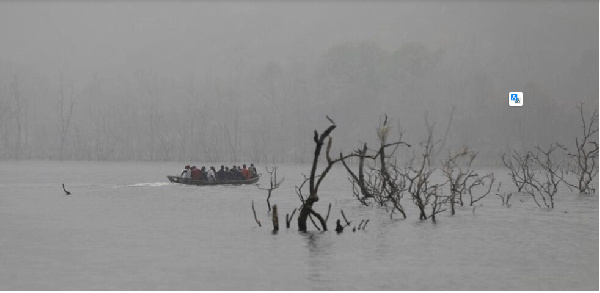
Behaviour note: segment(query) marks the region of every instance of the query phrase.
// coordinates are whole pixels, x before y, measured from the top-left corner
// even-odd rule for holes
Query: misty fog
[[[307,162],[311,158],[313,129],[328,126],[327,114],[339,125],[334,134],[334,149],[348,151],[376,138],[375,129],[385,113],[392,118],[392,125],[405,131],[404,140],[416,144],[425,134],[425,118],[436,123],[436,135],[443,135],[452,107],[456,107],[446,147],[454,148],[466,145],[479,152],[479,164],[497,165],[503,152],[556,142],[570,144],[579,130],[578,103],[585,101],[586,109],[598,109],[598,2],[487,1],[315,2],[234,1],[230,2],[104,2],[0,1],[0,159],[103,160],[142,160],[212,162],[221,161],[265,163]],[[510,108],[506,102],[510,91],[524,92],[524,107]]]

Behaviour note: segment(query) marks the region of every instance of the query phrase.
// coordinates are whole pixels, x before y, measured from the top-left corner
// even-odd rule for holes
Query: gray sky
[[[25,64],[46,72],[61,71],[78,78],[89,78],[93,72],[130,72],[139,69],[151,69],[170,75],[193,73],[202,74],[208,69],[215,72],[233,63],[242,56],[248,64],[269,61],[308,60],[336,43],[360,40],[374,41],[385,48],[394,48],[405,42],[418,42],[434,47],[461,48],[466,55],[470,51],[485,59],[491,71],[506,74],[510,67],[516,66],[540,77],[562,70],[565,64],[575,63],[581,51],[597,47],[597,40],[588,38],[590,34],[597,34],[597,4],[583,2],[497,1],[476,2],[472,1],[417,2],[409,1],[387,2],[332,1],[323,3],[310,1],[278,3],[274,1],[193,2],[95,1],[31,2],[2,2],[0,12],[0,60]],[[529,56],[527,65],[514,60],[515,53]]]

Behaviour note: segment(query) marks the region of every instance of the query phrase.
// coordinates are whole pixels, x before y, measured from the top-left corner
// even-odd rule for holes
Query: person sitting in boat
[[[237,170],[238,180],[245,180],[245,178],[242,172],[241,166],[237,166]]]
[[[241,176],[241,174],[239,174],[239,172],[236,166],[234,164],[230,170],[231,177],[230,175],[230,180],[239,180]]]
[[[226,176],[224,167],[222,164],[219,171],[217,171],[216,177],[217,181],[222,181],[226,180]]]
[[[245,180],[245,178],[243,174],[241,166],[237,166],[238,181],[239,180]]]
[[[257,171],[253,163],[251,163],[249,168],[249,172],[250,178],[255,178],[257,175]]]
[[[231,176],[230,172],[229,167],[225,166],[224,180],[230,180],[230,176]]]
[[[200,180],[201,174],[200,176],[200,171],[196,166],[192,166],[191,169],[191,179],[194,180]]]
[[[194,171],[194,166],[190,166],[189,171],[190,176],[188,177],[191,179],[193,179]]]
[[[234,164],[231,168],[229,168],[227,175],[228,180],[235,180],[237,176],[236,177],[235,171],[236,169]]]
[[[186,165],[184,170],[183,170],[181,174],[181,178],[182,178],[186,179],[191,177],[190,166],[188,165]]]
[[[216,174],[215,169],[212,165],[207,173],[207,179],[209,182],[213,182],[216,181]]]
[[[205,166],[202,166],[201,170],[200,171],[200,180],[206,181],[207,179],[207,174]]]
[[[242,171],[241,171],[244,177],[244,179],[250,179],[249,171],[246,166],[246,164],[243,164],[243,166]]]

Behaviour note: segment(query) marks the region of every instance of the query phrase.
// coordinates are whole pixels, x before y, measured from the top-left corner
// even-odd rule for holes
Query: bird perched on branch
[[[387,125],[387,114],[385,117],[385,120],[382,126],[377,129],[378,136],[380,140],[383,144],[385,144],[389,130],[388,126]]]

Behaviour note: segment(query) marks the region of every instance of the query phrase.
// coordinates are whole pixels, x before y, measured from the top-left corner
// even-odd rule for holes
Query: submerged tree
[[[369,149],[366,143],[347,157],[358,157],[358,171],[354,172],[340,154],[340,158],[349,175],[349,180],[352,184],[354,196],[364,205],[369,205],[372,200],[387,209],[389,203],[392,207],[392,215],[396,210],[406,219],[406,213],[400,202],[404,195],[409,195],[413,202],[419,210],[419,219],[423,220],[430,219],[434,222],[436,215],[450,208],[453,215],[457,204],[464,205],[463,195],[468,194],[470,198],[468,205],[472,205],[491,193],[494,177],[492,173],[481,176],[471,167],[477,153],[466,148],[453,155],[449,155],[448,159],[442,162],[443,167],[441,171],[446,178],[445,182],[434,182],[433,178],[436,168],[432,167],[433,158],[438,154],[444,143],[449,129],[441,140],[434,140],[434,129],[435,123],[431,123],[425,118],[427,133],[426,139],[413,150],[413,157],[404,165],[399,164],[395,154],[399,146],[412,146],[402,140],[403,132],[399,131],[399,139],[391,143],[387,142],[389,130],[387,115],[382,125],[378,128],[379,148],[375,150]],[[447,183],[450,187],[450,195],[444,195],[444,188]],[[480,188],[487,185],[481,194]]]
[[[387,138],[390,130],[386,117],[382,125],[378,128],[379,148],[369,155],[366,144],[351,155],[359,158],[359,164],[358,175],[343,161],[345,167],[349,174],[353,187],[354,194],[363,204],[368,205],[367,200],[371,198],[382,206],[392,205],[392,215],[396,210],[406,219],[406,213],[400,201],[407,193],[419,210],[419,219],[424,220],[431,218],[435,222],[435,215],[445,210],[444,205],[449,198],[442,195],[441,184],[432,184],[431,177],[435,169],[430,166],[435,144],[433,140],[433,125],[426,122],[428,132],[427,139],[419,145],[420,156],[414,155],[405,166],[399,166],[394,155],[399,145],[412,146],[402,140],[402,131],[397,142],[388,143]],[[365,171],[365,159],[374,160],[374,166]],[[393,148],[389,153],[387,148]],[[427,211],[431,206],[431,212]]]
[[[443,206],[447,203],[448,197],[441,196],[442,189],[440,184],[432,184],[431,177],[435,169],[431,167],[431,157],[433,153],[434,145],[432,127],[428,126],[427,136],[426,140],[420,143],[420,155],[413,157],[402,175],[407,181],[407,192],[411,195],[413,202],[419,209],[419,219],[424,220],[431,218],[434,222],[436,214],[440,213],[446,210]],[[431,212],[428,216],[427,209],[428,204],[431,206]],[[417,163],[415,166],[415,160]]]
[[[298,217],[298,229],[303,232],[307,231],[307,220],[313,216],[319,220],[322,230],[327,232],[327,219],[323,217],[312,208],[314,204],[319,201],[318,190],[324,179],[335,163],[344,159],[345,157],[333,160],[330,156],[330,152],[332,144],[331,132],[337,127],[334,121],[327,116],[327,118],[331,124],[327,129],[320,134],[315,130],[313,139],[315,143],[314,157],[311,168],[310,176],[305,178],[304,182],[302,184],[297,190],[298,195],[302,203]],[[327,140],[327,143],[325,153],[327,164],[325,168],[317,175],[317,166],[325,140]],[[309,195],[305,199],[302,193],[302,188],[307,182],[309,183]]]
[[[539,167],[541,171],[540,173],[541,177],[533,176],[532,181],[525,189],[533,198],[536,204],[541,207],[536,195],[541,199],[544,205],[548,208],[554,208],[554,197],[558,191],[559,185],[563,177],[563,171],[560,165],[562,164],[554,161],[552,154],[559,146],[557,145],[551,145],[548,150],[545,150],[536,145],[537,152],[532,154],[533,161],[537,167]]]
[[[568,186],[576,188],[581,193],[591,193],[595,191],[591,184],[594,178],[596,178],[598,174],[598,163],[599,147],[597,139],[598,135],[598,109],[595,108],[589,120],[586,120],[583,110],[584,103],[581,103],[578,107],[580,115],[582,132],[582,137],[576,137],[575,140],[576,152],[569,152],[565,146],[559,146],[563,149],[567,150],[568,154],[576,163],[575,173],[577,176],[577,183],[573,184],[566,181],[565,182]]]
[[[532,157],[530,152],[526,152],[525,154],[521,155],[514,149],[511,158],[506,159],[506,154],[502,154],[502,159],[503,163],[510,171],[511,178],[513,182],[517,188],[518,192],[522,192],[523,188],[532,182],[533,173],[531,168],[532,162]],[[514,165],[512,160],[516,161],[517,165]]]
[[[462,206],[464,206],[463,195],[468,193],[470,198],[469,206],[471,206],[491,193],[492,186],[495,180],[492,173],[481,176],[471,167],[477,155],[477,153],[468,149],[466,146],[458,152],[454,154],[449,153],[447,159],[443,163],[442,172],[446,178],[449,185],[450,191],[449,200],[451,208],[451,213],[455,215],[455,205],[457,202]],[[484,186],[488,184],[487,190],[482,195],[474,195],[474,190],[481,186]]]
[[[402,205],[401,200],[406,190],[406,181],[404,181],[399,168],[396,165],[394,154],[400,145],[411,146],[402,140],[402,132],[399,132],[399,140],[391,143],[387,142],[390,129],[386,115],[384,122],[377,130],[379,141],[379,147],[375,150],[371,150],[371,154],[367,154],[369,150],[366,143],[360,148],[350,155],[345,157],[357,157],[359,161],[357,173],[353,172],[346,162],[342,153],[340,153],[340,158],[349,175],[349,181],[352,183],[354,196],[364,205],[369,205],[367,199],[374,199],[379,205],[387,207],[389,202],[392,206],[391,215],[397,210],[406,220],[406,214]],[[365,159],[373,160],[373,167],[369,166],[366,171],[367,177],[365,180]],[[386,153],[387,148],[393,148],[390,152]]]
[[[268,211],[271,212],[271,207],[270,200],[272,193],[272,191],[278,188],[279,188],[280,184],[285,180],[285,178],[281,178],[281,180],[277,181],[277,167],[273,167],[270,171],[267,166],[266,168],[265,166],[266,171],[270,176],[270,186],[266,188],[262,187],[258,184],[257,185],[258,188],[262,190],[266,190],[267,192],[267,199],[266,199],[268,207]]]

